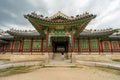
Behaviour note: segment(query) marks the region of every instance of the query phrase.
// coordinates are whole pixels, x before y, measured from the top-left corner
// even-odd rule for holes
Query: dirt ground
[[[110,73],[96,69],[89,67],[74,68],[58,67],[49,67],[47,68],[43,68],[36,70],[32,72],[21,74],[14,75],[5,77],[0,77],[0,80],[120,80],[120,76],[112,73]]]

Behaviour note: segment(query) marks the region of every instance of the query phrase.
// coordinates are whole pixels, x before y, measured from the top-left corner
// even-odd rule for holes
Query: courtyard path
[[[29,73],[19,74],[11,76],[5,77],[0,77],[0,80],[120,80],[120,76],[118,75],[117,75],[110,73],[95,69],[90,67],[87,67],[83,66],[85,67],[76,68],[72,68],[60,67],[46,68],[42,68],[35,71]]]

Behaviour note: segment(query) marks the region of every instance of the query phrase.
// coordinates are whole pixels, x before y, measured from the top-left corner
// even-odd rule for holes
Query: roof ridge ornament
[[[48,17],[51,19],[53,19],[57,17],[61,17],[60,16],[67,19],[71,19],[72,18],[66,15],[60,11],[57,12],[57,13],[52,16]]]

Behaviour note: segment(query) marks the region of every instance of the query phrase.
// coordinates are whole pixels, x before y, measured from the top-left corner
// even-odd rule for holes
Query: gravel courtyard
[[[72,68],[68,67],[50,67],[38,69],[32,72],[27,73],[19,74],[14,75],[5,77],[0,77],[0,80],[120,80],[120,76],[115,74],[106,72],[101,70],[89,67],[85,67],[87,66],[78,68],[70,67]]]

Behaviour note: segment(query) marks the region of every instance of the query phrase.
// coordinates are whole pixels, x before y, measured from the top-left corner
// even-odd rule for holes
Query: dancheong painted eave
[[[76,17],[72,17],[64,16],[66,15],[60,12],[59,12],[54,15],[50,17],[44,17],[40,15],[35,14],[37,13],[33,13],[29,14],[23,16],[31,22],[36,22],[38,25],[43,26],[57,26],[55,25],[59,26],[57,25],[62,26],[78,26],[82,24],[80,23],[84,23],[83,22],[91,20],[95,18],[97,16],[92,14],[86,13],[85,13],[82,15],[77,15]],[[56,19],[57,19],[58,17],[58,20],[53,20]]]
[[[75,17],[71,17],[67,16],[61,12],[59,10],[59,12],[50,17],[43,17],[42,15],[38,15],[34,12],[30,14],[24,15],[25,18],[28,19],[28,20],[34,27],[42,36],[45,36],[46,32],[49,33],[51,32],[49,31],[56,31],[61,29],[65,31],[65,30],[69,31],[69,34],[71,29],[71,32],[74,28],[75,33],[73,34],[77,35],[74,37],[78,37],[78,34],[84,30],[87,25],[88,25],[90,21],[96,17],[96,15],[90,14],[87,12],[82,15],[78,15]]]

